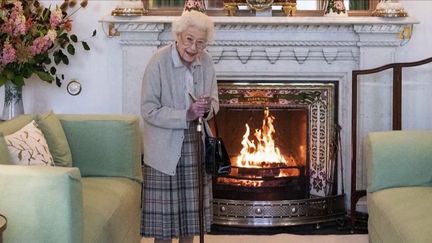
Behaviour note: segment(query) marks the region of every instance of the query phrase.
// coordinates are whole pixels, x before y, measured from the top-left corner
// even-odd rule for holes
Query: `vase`
[[[22,87],[16,85],[10,81],[7,81],[4,86],[5,93],[4,100],[4,105],[2,119],[5,120],[9,120],[24,113],[23,103],[22,96]]]

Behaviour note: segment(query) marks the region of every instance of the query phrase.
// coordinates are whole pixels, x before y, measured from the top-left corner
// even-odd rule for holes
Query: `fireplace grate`
[[[213,204],[214,219],[214,224],[221,225],[234,225],[240,227],[265,227],[288,226],[329,222],[345,218],[344,199],[344,195],[332,196],[297,200],[256,201],[238,200],[214,199]]]

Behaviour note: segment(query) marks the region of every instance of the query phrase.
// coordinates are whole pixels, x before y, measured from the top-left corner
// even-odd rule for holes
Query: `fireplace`
[[[304,198],[308,196],[306,160],[307,114],[307,109],[275,107],[271,104],[257,104],[256,99],[241,107],[226,107],[222,106],[217,117],[220,128],[219,135],[224,138],[232,163],[231,175],[215,178],[214,188],[214,197],[237,200],[280,200]],[[242,128],[240,124],[247,124]],[[282,133],[282,136],[273,137]]]
[[[315,223],[333,220],[344,216],[343,196],[335,194],[335,155],[332,149],[336,141],[335,136],[337,83],[333,82],[238,82],[225,82],[219,82],[220,110],[217,117],[219,135],[224,139],[232,165],[232,172],[226,176],[214,178],[213,183],[214,212],[215,224],[245,227],[266,226],[279,226]]]

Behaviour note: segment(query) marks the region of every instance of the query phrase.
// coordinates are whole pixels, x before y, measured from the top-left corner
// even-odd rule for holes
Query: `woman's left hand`
[[[203,117],[204,115],[208,110],[208,101],[204,99],[198,99],[196,102],[192,103],[188,110],[187,109],[187,113],[186,117],[187,121],[191,121],[195,120],[200,117]]]

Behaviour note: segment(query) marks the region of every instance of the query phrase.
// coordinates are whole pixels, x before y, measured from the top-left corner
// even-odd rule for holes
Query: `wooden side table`
[[[5,230],[7,226],[7,221],[6,217],[0,214],[0,243],[4,242],[3,241],[2,238],[3,240],[2,234],[3,236],[3,233]]]

